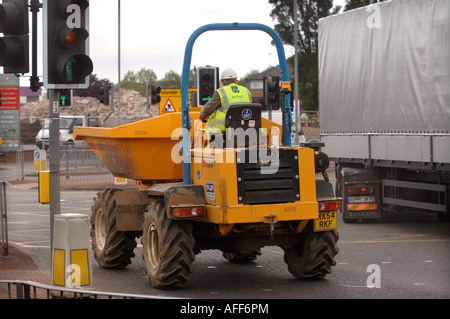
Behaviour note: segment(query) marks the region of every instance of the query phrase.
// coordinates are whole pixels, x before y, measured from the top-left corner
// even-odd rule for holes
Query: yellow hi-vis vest
[[[232,83],[217,90],[220,97],[221,107],[216,110],[210,117],[205,126],[207,130],[213,133],[219,133],[225,131],[225,124],[226,114],[228,109],[233,103],[246,102],[251,102],[251,92],[246,88],[237,84]]]

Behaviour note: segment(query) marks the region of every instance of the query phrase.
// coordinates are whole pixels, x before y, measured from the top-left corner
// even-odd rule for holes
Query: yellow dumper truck
[[[263,246],[279,246],[285,251],[284,258],[290,272],[298,279],[324,278],[335,264],[335,256],[338,252],[337,213],[341,200],[335,197],[325,171],[329,164],[326,155],[320,151],[320,142],[307,143],[301,147],[290,147],[290,127],[291,118],[289,77],[284,53],[280,38],[272,29],[263,24],[208,24],[196,30],[187,43],[182,76],[182,112],[168,114],[113,128],[94,128],[76,127],[74,133],[75,139],[84,139],[113,175],[136,180],[137,190],[107,189],[98,193],[92,208],[91,233],[94,256],[100,266],[106,268],[122,268],[131,263],[137,238],[142,236],[144,266],[149,281],[154,288],[177,288],[185,286],[189,281],[195,255],[206,249],[220,249],[227,261],[241,263],[255,261]],[[272,36],[277,47],[284,82],[282,92],[285,96],[283,127],[261,116],[261,105],[251,103],[242,103],[231,106],[227,113],[226,132],[212,138],[198,117],[199,113],[189,112],[187,84],[193,43],[200,34],[211,30],[261,30]],[[316,179],[317,172],[323,172],[324,178]]]

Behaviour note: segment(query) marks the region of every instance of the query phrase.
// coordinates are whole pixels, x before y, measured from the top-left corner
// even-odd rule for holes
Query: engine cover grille
[[[292,202],[300,199],[298,161],[298,151],[294,149],[293,150],[277,149],[265,149],[259,150],[247,149],[236,153],[238,197],[238,202],[244,204],[256,204],[277,203]]]

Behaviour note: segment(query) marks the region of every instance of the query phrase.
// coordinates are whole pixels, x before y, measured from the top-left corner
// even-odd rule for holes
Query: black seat
[[[262,108],[261,104],[255,103],[233,103],[226,112],[225,126],[226,128],[224,145],[231,145],[230,141],[234,147],[244,147],[255,146],[259,144],[261,123],[261,112]],[[243,133],[243,138],[239,135]],[[229,130],[230,127],[233,130]]]

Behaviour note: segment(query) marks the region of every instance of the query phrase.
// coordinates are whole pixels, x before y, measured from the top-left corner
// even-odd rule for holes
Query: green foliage
[[[254,69],[249,72],[245,74],[245,76],[239,79],[239,85],[246,86],[247,82],[247,79],[251,78],[251,77],[260,73],[258,70]]]
[[[155,84],[159,85],[163,88],[181,88],[181,75],[172,70],[166,72],[163,78],[158,80],[156,73],[151,69],[142,68],[136,72],[128,70],[121,81],[121,89],[137,90],[142,96],[146,96],[146,83],[148,82],[150,85]],[[190,70],[189,77],[189,88],[193,88],[195,84],[195,75],[193,70]]]
[[[90,74],[89,78],[90,82],[90,85],[88,89],[77,89],[73,90],[73,95],[75,96],[92,97],[99,97],[100,87],[105,86],[111,87],[112,83],[107,79],[98,79],[96,75],[97,74]]]
[[[346,0],[346,5],[345,3],[344,11],[346,11],[350,10],[364,6],[369,5],[373,3],[383,2],[385,0]]]
[[[136,72],[128,70],[121,81],[121,89],[135,90],[139,92],[142,96],[146,96],[146,83],[152,84],[156,84],[157,80],[157,75],[152,69],[142,68]]]
[[[172,70],[166,72],[164,76],[159,82],[160,86],[163,88],[180,88],[181,86],[181,75]]]
[[[340,10],[340,6],[333,7],[333,0],[296,0],[298,5],[298,46],[299,52],[298,61],[299,68],[298,72],[299,80],[298,96],[302,101],[302,108],[306,110],[318,110],[318,20],[323,17],[336,13]],[[275,30],[286,44],[294,45],[294,0],[268,0],[273,6],[270,16],[276,21]],[[293,64],[295,59],[287,59]]]

